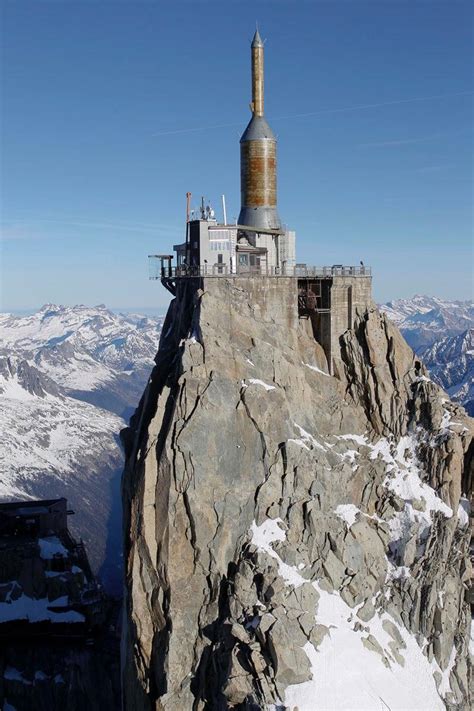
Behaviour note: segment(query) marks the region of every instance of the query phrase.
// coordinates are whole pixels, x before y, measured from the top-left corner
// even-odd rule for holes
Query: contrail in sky
[[[460,96],[472,95],[474,92],[470,90],[458,92],[405,99],[394,100],[385,102],[365,104],[329,109],[324,109],[311,112],[282,116],[272,117],[272,122],[282,120],[315,116],[334,113],[342,113],[360,110],[390,106],[448,98]],[[227,127],[241,126],[241,123],[227,123],[204,126],[179,129],[168,131],[163,131],[152,134],[152,137],[156,137],[181,134],[196,132]]]

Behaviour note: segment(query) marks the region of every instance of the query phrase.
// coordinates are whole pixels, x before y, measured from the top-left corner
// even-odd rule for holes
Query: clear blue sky
[[[147,253],[166,251],[184,236],[185,192],[192,191],[195,205],[203,193],[220,212],[220,194],[226,193],[229,217],[239,212],[239,137],[249,119],[250,81],[249,44],[257,22],[266,43],[266,114],[279,139],[279,211],[283,220],[297,231],[298,260],[313,264],[358,263],[360,259],[374,267],[374,295],[379,301],[421,293],[463,299],[472,297],[472,7],[469,1],[362,1],[182,2],[66,2],[6,2],[2,4],[2,292],[2,310],[37,307],[45,303],[105,303],[111,307],[161,308],[168,301],[163,287],[147,279]]]

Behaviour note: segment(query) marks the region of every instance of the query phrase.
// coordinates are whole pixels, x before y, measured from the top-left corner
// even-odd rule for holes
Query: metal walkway
[[[335,276],[366,277],[371,276],[371,267],[365,266],[351,266],[337,265],[320,267],[303,264],[298,264],[294,267],[279,268],[262,266],[249,268],[238,267],[233,271],[226,265],[219,264],[203,266],[173,266],[163,265],[161,261],[161,255],[149,255],[149,278],[153,280],[191,278],[216,278],[229,277],[233,278],[268,277],[317,278],[331,278]]]

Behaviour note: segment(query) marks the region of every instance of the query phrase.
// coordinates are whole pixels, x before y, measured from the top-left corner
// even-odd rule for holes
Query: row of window
[[[211,241],[210,239],[209,244],[211,252],[212,251],[230,251],[230,243],[228,240],[224,241]]]

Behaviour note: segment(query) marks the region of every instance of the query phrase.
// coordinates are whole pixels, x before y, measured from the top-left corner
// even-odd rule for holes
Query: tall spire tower
[[[238,221],[239,225],[265,230],[271,229],[280,230],[281,224],[277,209],[276,148],[276,139],[264,116],[264,46],[257,29],[251,45],[252,77],[252,101],[250,105],[252,117],[240,141],[241,187],[241,208]]]

